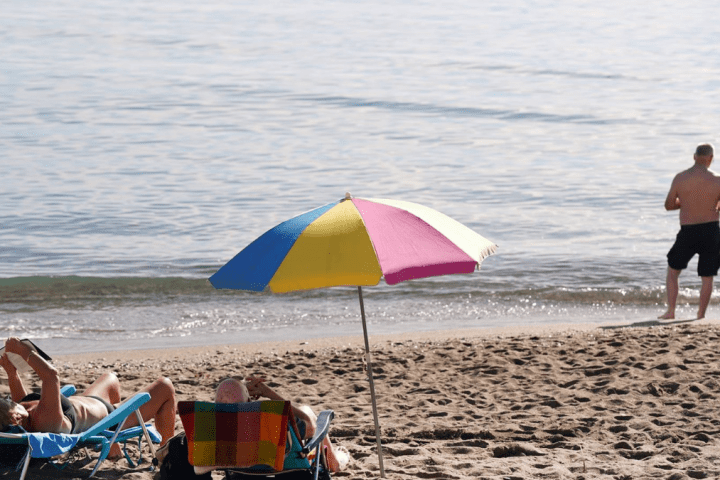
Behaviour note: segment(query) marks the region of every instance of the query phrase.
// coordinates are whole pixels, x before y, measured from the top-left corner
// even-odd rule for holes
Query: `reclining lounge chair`
[[[5,469],[23,469],[19,480],[24,480],[31,458],[50,458],[67,453],[76,448],[91,447],[100,450],[100,455],[89,477],[93,476],[107,456],[113,443],[126,442],[131,439],[144,437],[147,441],[153,457],[155,456],[153,442],[158,443],[162,440],[156,428],[145,424],[139,411],[139,407],[150,400],[150,394],[143,392],[135,395],[118,406],[116,410],[85,432],[74,434],[60,434],[35,432],[29,433],[18,427],[12,431],[0,433],[0,458]],[[134,413],[140,426],[122,429],[127,418]],[[63,395],[70,396],[75,390],[71,385],[62,388]],[[127,449],[123,448],[125,455],[132,467],[134,465],[128,454]]]

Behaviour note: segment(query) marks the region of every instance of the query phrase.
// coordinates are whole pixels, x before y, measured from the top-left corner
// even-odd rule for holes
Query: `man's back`
[[[696,166],[677,174],[673,182],[666,206],[669,210],[677,208],[669,208],[669,202],[675,198],[679,199],[680,216],[680,225],[698,224],[718,221],[718,203],[720,199],[720,177],[710,170]]]

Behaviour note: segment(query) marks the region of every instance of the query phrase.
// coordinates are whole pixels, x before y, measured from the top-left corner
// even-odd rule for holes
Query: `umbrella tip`
[[[346,192],[345,195],[344,201],[345,200],[351,200],[352,198],[352,196],[350,192]]]

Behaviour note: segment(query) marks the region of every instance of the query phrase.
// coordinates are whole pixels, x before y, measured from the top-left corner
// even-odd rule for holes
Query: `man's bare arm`
[[[680,199],[679,200],[676,184],[676,179],[674,179],[669,192],[666,198],[665,203],[665,209],[669,211],[672,210],[677,210],[681,208]]]

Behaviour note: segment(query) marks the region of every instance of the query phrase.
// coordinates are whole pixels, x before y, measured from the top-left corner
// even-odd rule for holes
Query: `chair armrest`
[[[28,444],[28,437],[26,433],[16,433],[0,432],[0,445],[9,444]]]
[[[76,387],[73,385],[66,385],[61,388],[60,393],[65,396],[68,397],[74,395],[76,392]]]
[[[101,432],[115,425],[118,425],[143,404],[150,400],[150,394],[146,392],[136,393],[135,395],[119,405],[116,410],[103,419],[98,422],[86,431],[81,433],[82,438],[98,435],[101,435]]]
[[[334,417],[334,412],[331,410],[326,410],[319,413],[317,420],[317,424],[314,436],[308,442],[303,449],[303,453],[307,454],[319,446],[320,444],[328,434],[331,422]]]

